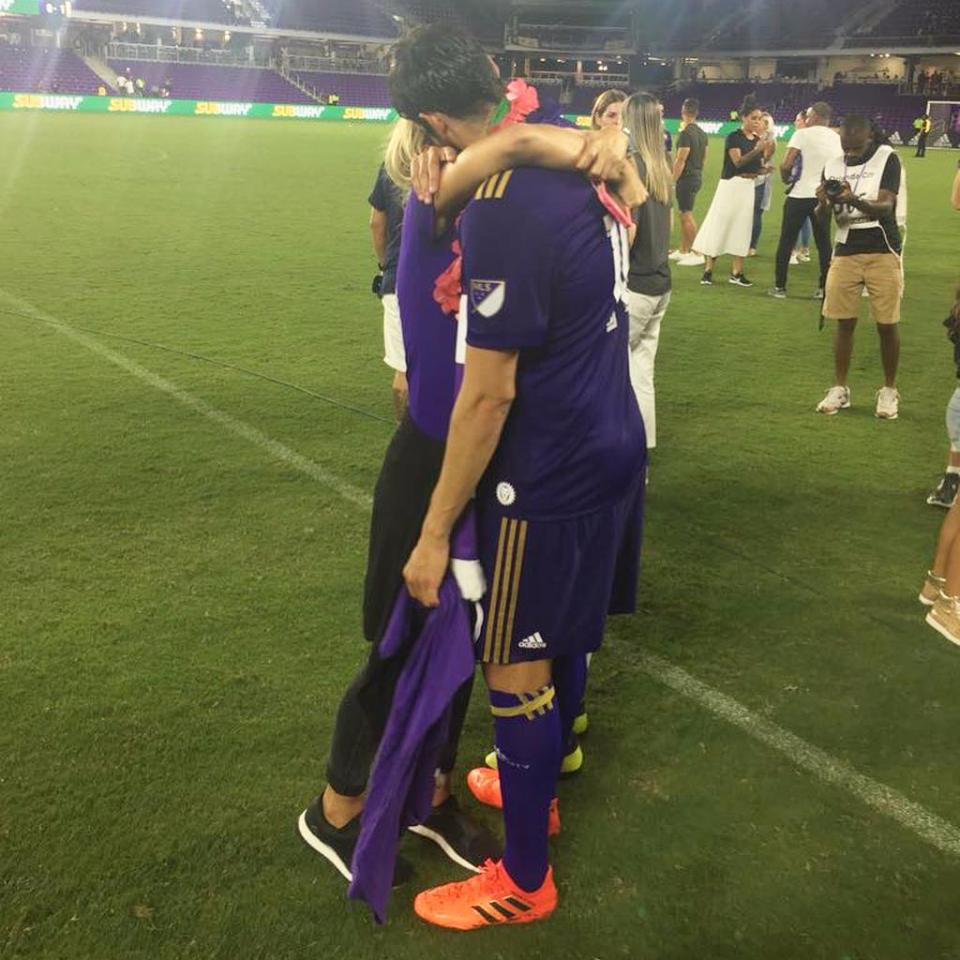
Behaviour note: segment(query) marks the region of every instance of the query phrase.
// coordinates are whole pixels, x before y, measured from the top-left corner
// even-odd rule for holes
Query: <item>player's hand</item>
[[[621,204],[631,210],[643,205],[648,200],[648,192],[640,177],[635,164],[632,160],[628,159],[621,162],[620,166],[612,175],[609,182]]]
[[[449,562],[450,546],[448,537],[437,537],[422,533],[419,540],[403,570],[403,577],[411,597],[426,607],[433,608],[439,606],[439,589],[447,570]]]
[[[584,136],[584,142],[576,162],[576,169],[585,175],[607,181],[611,181],[626,158],[629,142],[626,134],[615,128],[608,128],[603,130],[587,132]]]
[[[411,188],[420,201],[429,204],[439,190],[442,165],[456,161],[457,151],[451,147],[430,146],[412,159],[411,166]]]
[[[770,158],[774,153],[776,149],[776,143],[773,139],[764,141],[763,150],[763,154],[765,158]]]

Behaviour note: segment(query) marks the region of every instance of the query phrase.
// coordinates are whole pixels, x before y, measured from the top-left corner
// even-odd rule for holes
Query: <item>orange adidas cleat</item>
[[[511,880],[502,863],[487,860],[478,875],[466,881],[447,884],[421,892],[414,900],[414,909],[417,915],[426,922],[445,928],[465,931],[483,927],[535,922],[547,918],[557,906],[558,897],[550,867],[539,890],[531,893],[522,890]]]
[[[488,767],[481,767],[471,770],[467,775],[467,785],[477,800],[486,805],[499,809],[503,806],[499,771]],[[551,802],[548,825],[548,836],[557,836],[561,831],[558,799],[554,798]]]

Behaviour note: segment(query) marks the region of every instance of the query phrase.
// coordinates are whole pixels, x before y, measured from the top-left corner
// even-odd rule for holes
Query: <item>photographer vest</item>
[[[843,156],[830,160],[824,168],[824,178],[847,181],[856,197],[875,203],[879,198],[882,177],[888,160],[894,150],[889,146],[884,145],[877,148],[873,155],[864,163],[856,166],[849,166]],[[883,229],[883,224],[878,220],[855,208],[847,206],[842,209],[843,221],[838,217],[838,227],[835,238],[837,244],[846,244],[851,230]],[[905,178],[901,169],[901,188],[898,193],[895,214],[896,221],[899,226],[904,226],[906,222],[907,203]],[[835,212],[842,212],[835,207]]]

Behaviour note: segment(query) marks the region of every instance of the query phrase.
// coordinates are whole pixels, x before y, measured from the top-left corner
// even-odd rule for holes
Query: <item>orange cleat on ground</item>
[[[550,867],[539,890],[531,893],[522,890],[511,880],[502,863],[487,860],[477,876],[465,881],[448,884],[421,892],[414,900],[414,909],[417,915],[426,922],[445,928],[465,931],[484,927],[534,922],[548,917],[556,907],[558,898]]]
[[[489,767],[481,767],[471,770],[467,775],[467,785],[477,800],[486,805],[501,809],[503,805],[499,772]],[[548,829],[548,836],[557,836],[561,831],[558,799],[554,798],[551,803],[549,814]]]

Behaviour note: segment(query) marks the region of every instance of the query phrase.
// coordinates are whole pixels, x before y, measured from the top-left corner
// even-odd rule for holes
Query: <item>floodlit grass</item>
[[[365,654],[358,617],[368,515],[324,486],[19,310],[0,295],[0,957],[100,960],[473,957],[926,960],[960,956],[956,906],[959,862],[651,679],[639,657],[651,651],[949,821],[960,822],[955,753],[960,716],[960,653],[924,626],[915,596],[942,514],[922,503],[947,454],[942,412],[955,380],[942,326],[957,278],[957,216],[947,207],[956,154],[932,151],[924,161],[905,153],[911,204],[899,422],[877,422],[871,411],[880,376],[876,334],[863,323],[852,378],[854,410],[832,419],[812,413],[832,377],[829,332],[818,333],[814,265],[791,268],[790,301],[768,300],[780,204],[768,215],[752,290],[698,286],[699,270],[679,269],[659,355],[660,445],[653,460],[640,614],[615,623],[592,674],[586,772],[562,787],[565,831],[554,847],[562,905],[549,923],[464,937],[425,928],[408,908],[415,889],[459,876],[439,854],[412,836],[404,845],[418,870],[417,884],[395,896],[389,927],[377,930],[362,907],[344,902],[341,880],[294,839],[294,816],[320,785],[337,696]],[[389,419],[391,407],[366,225],[366,201],[386,128],[177,119],[0,115],[0,288],[69,324],[95,332],[101,343],[366,491],[372,488],[390,425],[224,366],[156,348],[153,343],[239,365]],[[481,758],[491,734],[482,696],[475,699],[462,749],[464,767]],[[701,208],[708,204],[721,158],[714,142]]]

